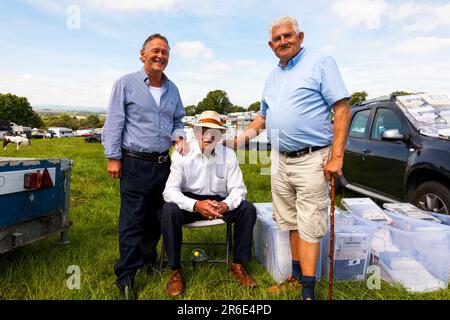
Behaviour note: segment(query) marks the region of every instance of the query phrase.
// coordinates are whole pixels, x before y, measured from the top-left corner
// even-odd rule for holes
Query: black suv
[[[85,141],[90,143],[95,142],[101,143],[102,142],[101,139],[101,134],[95,133],[94,134],[86,136],[85,139]]]
[[[345,158],[342,176],[339,181],[341,186],[385,202],[407,201],[424,210],[447,214],[450,214],[450,141],[448,136],[434,137],[422,134],[420,130],[410,120],[395,96],[367,102],[352,108],[351,120],[348,140],[345,150]]]

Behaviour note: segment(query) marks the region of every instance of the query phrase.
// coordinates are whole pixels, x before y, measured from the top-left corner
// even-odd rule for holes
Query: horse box
[[[65,159],[4,158],[0,156],[0,254],[10,251],[14,249],[47,237],[53,234],[60,233],[62,245],[68,243],[67,236],[67,231],[71,223],[69,217],[71,160]]]

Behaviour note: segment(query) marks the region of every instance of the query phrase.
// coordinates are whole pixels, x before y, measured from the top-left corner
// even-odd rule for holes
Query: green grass
[[[118,249],[117,228],[119,204],[118,181],[114,181],[106,175],[106,162],[101,144],[89,144],[78,138],[67,138],[50,140],[33,140],[32,146],[22,148],[17,152],[13,146],[9,146],[7,151],[0,151],[0,156],[27,157],[63,157],[73,159],[71,186],[71,207],[70,214],[75,224],[70,228],[69,236],[72,243],[66,246],[59,245],[57,235],[0,256],[0,299],[118,299],[119,295],[115,284],[114,265],[119,255]],[[185,264],[186,291],[182,299],[241,299],[245,300],[266,299],[300,299],[300,291],[290,289],[276,296],[266,292],[267,288],[275,284],[272,278],[258,262],[252,261],[249,265],[249,270],[255,277],[259,285],[256,289],[250,290],[239,286],[223,264],[200,264],[194,271],[189,264]],[[334,282],[334,299],[450,299],[450,289],[422,294],[412,294],[400,287],[395,287],[383,282],[380,290],[369,290],[363,282]],[[248,200],[255,202],[270,202],[270,175],[260,175],[261,166],[253,164],[241,165],[248,190]],[[137,273],[136,283],[140,299],[167,299],[165,288],[168,277],[168,271],[163,272],[162,278],[156,273],[150,277],[141,271]],[[186,240],[208,240],[215,241],[226,238],[223,226],[198,230],[187,230],[184,234]],[[66,285],[67,277],[66,270],[71,265],[78,265],[81,269],[81,290],[69,290]],[[316,292],[319,299],[327,299],[327,281],[321,280],[318,284]],[[222,255],[225,250],[217,249],[216,254]],[[186,248],[184,252],[186,257],[192,248]]]

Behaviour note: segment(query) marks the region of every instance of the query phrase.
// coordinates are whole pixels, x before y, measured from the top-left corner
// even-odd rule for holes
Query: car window
[[[361,138],[364,137],[366,128],[370,113],[370,109],[366,110],[365,110],[357,112],[353,118],[353,119],[350,126],[349,135],[351,137]]]
[[[403,126],[401,121],[397,115],[390,109],[380,108],[377,112],[375,118],[372,129],[371,136],[372,139],[380,140],[382,139],[382,135],[385,130],[394,129],[398,129],[400,133],[403,133]]]

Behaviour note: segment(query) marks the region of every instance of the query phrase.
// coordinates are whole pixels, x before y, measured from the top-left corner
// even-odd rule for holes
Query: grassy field
[[[81,137],[49,140],[34,140],[33,145],[16,151],[14,146],[9,146],[7,151],[0,150],[0,156],[27,157],[63,157],[73,159],[71,194],[71,217],[74,222],[69,234],[71,242],[67,247],[59,245],[57,235],[0,256],[0,299],[119,299],[118,291],[114,283],[115,279],[113,267],[119,255],[118,251],[117,228],[119,201],[118,181],[111,180],[106,174],[106,162],[101,144],[87,144]],[[300,291],[291,289],[277,295],[269,294],[266,289],[275,284],[271,277],[258,262],[252,261],[248,267],[259,284],[258,288],[250,290],[239,286],[223,264],[201,264],[194,271],[189,264],[185,264],[186,291],[182,299],[239,299],[246,300],[269,299],[300,299]],[[412,294],[399,287],[391,286],[383,282],[380,290],[369,290],[364,282],[334,282],[334,299],[450,299],[450,289],[423,294]],[[247,164],[242,167],[248,191],[248,200],[255,202],[270,202],[270,178],[259,174],[261,166]],[[168,277],[168,270],[161,275],[157,274],[149,276],[143,272],[138,272],[136,282],[140,299],[167,299],[165,288]],[[206,240],[217,241],[217,238],[226,238],[223,227],[217,227],[185,232],[184,237],[188,240]],[[65,283],[69,276],[66,271],[71,264],[81,267],[81,288],[77,290],[69,290]],[[327,291],[327,282],[321,279],[316,290],[318,299],[326,299]],[[186,256],[191,251],[187,247]],[[224,253],[218,249],[218,254]]]

